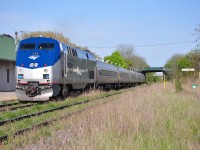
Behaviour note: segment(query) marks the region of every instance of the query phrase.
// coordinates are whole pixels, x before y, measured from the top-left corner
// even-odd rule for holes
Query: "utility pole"
[[[164,86],[163,84],[164,88],[164,92],[166,88],[166,76],[164,71],[163,73],[163,78]]]

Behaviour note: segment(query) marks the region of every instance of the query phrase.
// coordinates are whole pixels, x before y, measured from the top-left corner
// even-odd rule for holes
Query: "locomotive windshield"
[[[38,49],[43,50],[53,50],[54,48],[54,44],[52,43],[41,43],[38,45]]]
[[[33,43],[30,43],[26,44],[21,44],[20,47],[21,50],[30,50],[35,49],[35,44]]]
[[[41,43],[39,44],[38,45],[38,49],[41,50],[53,50],[54,48],[54,43]],[[24,43],[26,44],[21,44],[20,47],[21,50],[32,50],[36,48],[36,44],[34,43]]]

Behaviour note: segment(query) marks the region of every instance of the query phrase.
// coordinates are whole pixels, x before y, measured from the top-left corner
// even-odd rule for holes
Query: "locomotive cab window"
[[[74,56],[75,57],[77,57],[77,53],[76,50],[70,47],[67,47],[68,54],[70,54]]]
[[[41,43],[38,45],[38,49],[43,50],[53,50],[54,48],[54,44],[52,43]]]
[[[30,50],[35,49],[35,44],[33,43],[29,43],[25,44],[21,44],[20,47],[21,50]]]
[[[72,52],[73,56],[77,57],[77,53],[75,49],[72,49]]]

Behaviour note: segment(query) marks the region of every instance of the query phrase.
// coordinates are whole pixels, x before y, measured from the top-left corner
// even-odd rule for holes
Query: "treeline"
[[[85,46],[81,46],[76,44],[72,42],[71,41],[68,37],[63,35],[63,33],[54,31],[55,32],[51,31],[34,31],[36,32],[32,31],[34,32],[23,32],[22,36],[21,34],[22,38],[23,39],[33,37],[38,37],[42,36],[45,37],[50,37],[55,39],[63,43],[67,44],[72,47],[78,48],[82,50],[87,50],[94,54],[96,58],[99,58],[99,55],[98,55],[92,51],[87,48],[89,47]]]
[[[34,32],[23,32],[22,36],[21,34],[22,38],[23,39],[33,37],[39,37],[41,36],[46,37],[50,37],[56,39],[61,42],[64,43],[65,43],[73,47],[74,47],[86,50],[87,49],[89,49],[85,46],[86,47],[80,46],[72,42],[71,41],[68,37],[63,35],[62,33],[58,32],[54,31],[56,32],[48,31],[34,31],[36,32],[32,31]]]
[[[133,45],[125,44],[120,44],[113,53],[109,56],[103,57],[105,58],[103,59],[109,63],[122,67],[128,69],[135,68],[140,69],[142,68],[149,67],[149,66],[146,62],[144,58],[139,56],[135,54],[134,50],[134,46]]]
[[[164,67],[169,68],[170,73],[169,71],[168,78],[170,79],[180,77],[182,75],[183,75],[182,69],[185,68],[194,68],[196,76],[198,75],[198,72],[200,72],[200,49],[195,49],[197,50],[192,50],[188,53],[184,55],[182,54],[176,54],[171,57],[167,62]],[[190,72],[185,72],[184,75],[187,76],[193,76],[194,74]]]
[[[106,62],[123,68],[130,69],[138,69],[138,70],[149,67],[149,66],[143,57],[136,55],[134,51],[134,46],[126,44],[122,44],[117,47],[116,51],[115,51],[109,56],[104,57],[104,61],[106,61]],[[158,76],[155,76],[155,73],[149,73],[147,74],[146,75],[146,79],[147,83],[157,82],[161,80]]]
[[[168,79],[175,79],[179,78],[184,75],[186,77],[190,76],[197,77],[199,76],[200,68],[200,24],[195,28],[194,32],[195,31],[194,35],[196,36],[196,41],[197,45],[196,48],[195,48],[188,53],[186,54],[176,54],[171,57],[166,63],[164,67],[169,68]],[[183,74],[182,69],[184,68],[194,68],[195,72],[184,72]]]

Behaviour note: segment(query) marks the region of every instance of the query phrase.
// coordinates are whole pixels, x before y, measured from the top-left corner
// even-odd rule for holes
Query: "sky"
[[[134,46],[134,53],[144,58],[151,67],[157,67],[164,66],[167,61],[175,54],[185,54],[195,48],[197,44],[195,41],[196,37],[194,34],[194,30],[197,25],[200,24],[200,0],[74,0],[72,1],[66,0],[0,0],[0,34],[9,34],[14,37],[15,31],[24,31],[28,32],[35,31],[54,31],[63,33],[66,36],[70,38],[71,42],[81,46],[86,46],[101,57],[104,57],[113,53],[121,43]]]

